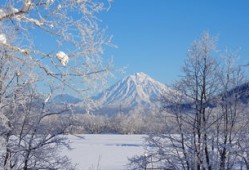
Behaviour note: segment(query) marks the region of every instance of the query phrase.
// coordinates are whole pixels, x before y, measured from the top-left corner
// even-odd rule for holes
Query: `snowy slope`
[[[144,73],[140,72],[129,76],[121,80],[100,94],[96,97],[94,99],[98,106],[98,111],[103,113],[104,112],[108,114],[107,112],[121,112],[119,111],[126,112],[136,111],[145,112],[149,112],[159,107],[159,102],[162,92],[166,91],[171,90],[170,88],[152,78]]]

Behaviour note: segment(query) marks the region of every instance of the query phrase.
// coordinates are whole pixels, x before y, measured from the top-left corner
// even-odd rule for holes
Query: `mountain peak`
[[[131,81],[130,80],[136,83],[137,86],[137,84],[146,83],[144,82],[148,79],[153,80],[150,76],[142,72],[138,72],[138,73],[133,74],[129,76],[125,79],[122,79],[127,82],[127,83]]]
[[[95,99],[96,102],[100,104],[100,107],[106,107],[119,108],[122,104],[122,109],[127,108],[127,110],[132,110],[140,108],[138,107],[146,109],[154,107],[155,104],[161,96],[162,92],[166,90],[169,90],[169,88],[163,84],[155,80],[146,74],[142,72],[140,72],[129,76],[119,81],[111,87],[106,90],[99,95]]]
[[[148,75],[142,72],[138,72],[134,74],[136,77],[147,77]]]

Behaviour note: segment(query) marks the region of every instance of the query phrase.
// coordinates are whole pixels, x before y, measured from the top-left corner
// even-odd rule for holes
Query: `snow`
[[[44,99],[44,103],[47,103],[50,99],[52,95],[50,92],[49,94],[45,100]]]
[[[0,9],[0,18],[5,16],[6,14],[3,9]]]
[[[77,0],[77,3],[80,3],[78,4],[86,2],[86,0]]]
[[[20,11],[16,8],[12,7],[11,8],[9,12],[11,12],[6,15],[9,15],[11,13],[16,13]]]
[[[62,6],[60,3],[57,7],[58,11],[59,10],[63,7]]]
[[[136,155],[141,155],[145,153],[143,142],[144,142],[144,135],[92,135],[89,134],[85,135],[80,135],[80,137],[70,135],[68,136],[71,143],[72,150],[64,150],[63,153],[73,160],[71,162],[78,164],[78,169],[81,170],[97,169],[106,170],[123,170],[127,169],[127,164],[129,163],[128,159]]]
[[[47,0],[47,4],[50,4],[54,2],[54,0]]]
[[[30,22],[38,26],[42,26],[44,24],[38,20],[34,19],[35,18],[30,18],[23,16],[22,17],[22,18],[29,22]],[[20,18],[21,17],[17,18],[20,19]]]
[[[30,0],[26,0],[23,5],[22,10],[23,11],[29,11],[31,9],[32,5],[32,1]]]
[[[0,32],[0,43],[5,44],[7,43],[7,40],[5,34],[1,34]]]
[[[6,17],[8,15],[15,14],[19,12],[20,11],[16,8],[12,7],[9,8],[11,9],[6,10],[8,9],[0,9],[0,18]],[[23,16],[19,15],[15,15],[14,18],[17,20],[21,20],[19,19]]]
[[[0,134],[2,134],[8,131],[9,129],[8,122],[10,121],[8,119],[4,114],[0,113]]]
[[[68,63],[69,59],[68,55],[63,52],[64,51],[59,51],[56,55],[57,58],[64,67],[67,63]]]

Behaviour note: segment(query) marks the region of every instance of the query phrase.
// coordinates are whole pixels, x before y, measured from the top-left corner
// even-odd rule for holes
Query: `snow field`
[[[73,163],[78,165],[78,170],[123,170],[127,169],[127,164],[129,163],[128,159],[136,155],[141,155],[145,153],[144,144],[144,139],[145,135],[97,135],[88,134],[84,135],[75,136],[69,135],[70,145],[72,148],[72,150],[63,150],[63,154],[67,155],[72,161]]]

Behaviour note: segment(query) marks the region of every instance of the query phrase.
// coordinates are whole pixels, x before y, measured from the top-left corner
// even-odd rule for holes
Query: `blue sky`
[[[249,62],[249,0],[218,0],[164,0],[113,0],[112,7],[108,13],[101,13],[99,17],[102,19],[104,24],[108,26],[108,32],[114,36],[113,42],[119,47],[115,49],[111,48],[106,48],[105,58],[112,56],[114,60],[114,64],[116,68],[127,67],[125,75],[117,74],[116,79],[111,81],[111,84],[125,76],[137,72],[144,72],[162,83],[171,84],[174,80],[178,79],[181,74],[181,68],[183,65],[187,50],[191,45],[194,40],[199,38],[203,32],[207,31],[211,34],[218,37],[217,45],[219,50],[230,49],[240,55],[239,63],[245,63]]]

